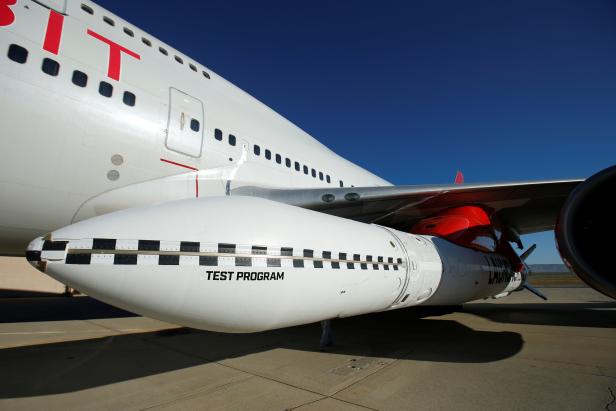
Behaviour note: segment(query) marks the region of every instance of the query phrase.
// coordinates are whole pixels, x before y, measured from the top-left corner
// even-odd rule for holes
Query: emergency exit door
[[[166,148],[191,157],[200,157],[202,148],[204,121],[203,105],[200,100],[174,88],[170,88],[169,116],[167,129]]]

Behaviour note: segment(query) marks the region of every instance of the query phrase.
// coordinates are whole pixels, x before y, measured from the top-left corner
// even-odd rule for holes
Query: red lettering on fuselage
[[[13,23],[15,19],[15,15],[9,6],[16,4],[16,0],[0,0],[0,26],[7,26]]]
[[[117,81],[121,80],[120,79],[121,65],[121,54],[125,53],[138,60],[140,60],[140,55],[124,47],[101,35],[89,29],[88,28],[87,34],[109,45],[108,73],[107,76]]]
[[[97,33],[90,29],[87,29],[87,34],[108,45],[109,49],[108,66],[107,76],[117,81],[120,81],[122,52],[140,61],[140,55],[125,47]],[[64,15],[50,9],[43,45],[43,49],[54,54],[59,54],[62,36],[64,20]],[[10,6],[15,5],[17,0],[0,0],[0,27],[11,25],[15,20],[15,15]]]
[[[43,49],[49,52],[57,55],[59,51],[63,27],[64,17],[63,15],[53,10],[50,10],[48,22],[43,47]]]

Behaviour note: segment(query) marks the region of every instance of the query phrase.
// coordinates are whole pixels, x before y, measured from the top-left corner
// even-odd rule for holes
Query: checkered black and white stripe
[[[65,264],[85,265],[90,264],[119,265],[163,265],[172,266],[176,265],[230,267],[294,268],[378,270],[399,270],[403,263],[401,258],[390,257],[287,247],[271,247],[259,245],[243,245],[227,243],[211,243],[186,241],[136,240],[99,238],[63,241],[52,241],[46,240],[41,243],[41,249],[27,250],[26,258],[31,262],[64,260]]]

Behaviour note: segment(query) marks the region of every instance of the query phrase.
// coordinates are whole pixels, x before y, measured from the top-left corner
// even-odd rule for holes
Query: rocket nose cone
[[[41,261],[41,257],[43,246],[45,241],[43,237],[38,237],[31,241],[28,246],[26,252],[26,258],[29,263],[34,267],[39,270],[44,272],[45,264]]]

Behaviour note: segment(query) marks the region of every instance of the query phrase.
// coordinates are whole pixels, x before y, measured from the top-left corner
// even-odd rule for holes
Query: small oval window
[[[108,97],[108,98],[112,96],[113,92],[113,86],[105,81],[101,81],[99,85],[99,93],[103,96]]]
[[[199,132],[200,128],[200,122],[196,119],[191,119],[190,126],[191,130],[195,132]]]
[[[136,99],[135,94],[131,93],[132,92],[125,91],[123,95],[123,103],[127,105],[132,107],[135,106]]]

